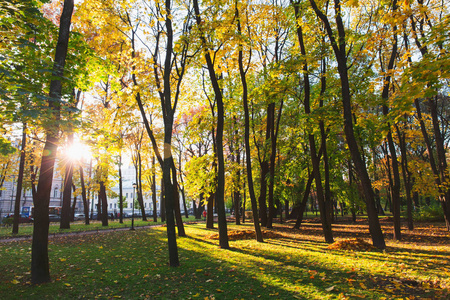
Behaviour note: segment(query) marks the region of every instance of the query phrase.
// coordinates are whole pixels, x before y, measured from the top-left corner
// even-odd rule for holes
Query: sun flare
[[[74,142],[71,146],[66,149],[66,155],[70,160],[74,161],[78,161],[82,159],[88,159],[91,157],[91,153],[89,147],[84,144]]]

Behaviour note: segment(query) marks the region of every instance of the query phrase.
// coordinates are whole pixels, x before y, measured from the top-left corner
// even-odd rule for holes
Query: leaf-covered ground
[[[403,231],[406,241],[396,242],[389,239],[391,227],[387,221],[383,223],[387,238],[387,251],[376,251],[364,242],[369,242],[367,224],[363,221],[354,224],[338,223],[334,225],[336,244],[330,245],[323,242],[320,226],[315,220],[306,222],[299,230],[292,229],[293,224],[275,225],[273,229],[264,231],[265,243],[258,243],[252,237],[252,223],[239,226],[229,225],[231,250],[218,249],[217,230],[206,230],[204,224],[186,224],[187,237],[177,239],[181,266],[177,268],[168,267],[165,227],[103,233],[93,235],[59,236],[52,238],[49,246],[52,282],[39,286],[29,285],[30,275],[29,271],[31,242],[27,241],[0,243],[0,295],[8,295],[8,299],[75,299],[79,298],[96,299],[325,299],[450,299],[450,237],[442,224],[418,224],[413,232]]]

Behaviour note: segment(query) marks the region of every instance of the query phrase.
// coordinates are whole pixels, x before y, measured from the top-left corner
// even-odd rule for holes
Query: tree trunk
[[[299,229],[301,225],[303,219],[303,215],[307,204],[307,200],[308,200],[311,188],[312,182],[314,178],[312,171],[309,175],[307,183],[305,189],[303,197],[298,208],[298,214],[296,222],[293,228],[295,229]]]
[[[35,211],[32,246],[31,273],[31,281],[34,285],[50,281],[49,262],[48,255],[49,205],[51,189],[53,178],[54,163],[55,163],[58,141],[59,127],[57,123],[51,127],[46,129],[47,136],[43,151],[44,155],[42,157],[38,184],[36,196],[34,203]],[[63,74],[69,39],[71,20],[74,4],[74,0],[64,0],[64,4],[60,21],[58,40],[55,53],[55,57],[52,75],[55,79],[50,82],[50,93],[49,108],[55,111],[56,122],[59,122],[60,110],[59,103],[62,91],[61,78]]]
[[[161,184],[160,201],[160,208],[161,222],[165,222],[166,220],[166,214],[165,189],[164,180],[165,179],[161,178]]]
[[[152,156],[152,181],[151,185],[152,195],[153,213],[153,221],[156,222],[157,222],[157,204],[156,185],[156,175],[155,160],[155,156]]]
[[[138,199],[141,210],[142,218],[143,221],[147,221],[147,218],[145,213],[145,209],[143,197],[142,182],[142,166],[141,155],[139,151],[138,156],[138,176],[137,180],[138,186]]]
[[[214,227],[214,203],[215,193],[213,192],[208,196],[206,208],[207,213],[206,220],[206,228],[213,229]]]
[[[23,122],[21,148],[19,167],[18,177],[17,182],[17,186],[15,202],[14,211],[13,228],[12,233],[14,234],[18,234],[19,228],[20,206],[20,202],[22,191],[23,180],[25,163],[26,136],[27,124]]]
[[[243,62],[243,56],[242,45],[240,45],[238,55],[238,59],[239,69],[242,86],[242,98],[244,110],[245,125],[245,130],[244,137],[245,147],[246,165],[248,186],[250,197],[253,215],[253,220],[255,229],[256,239],[259,242],[263,242],[263,238],[260,226],[257,205],[256,196],[254,190],[253,179],[252,174],[250,142],[250,122],[248,102],[247,94],[248,92],[246,77],[246,73],[244,69]],[[239,12],[236,3],[237,30],[242,35],[241,24],[239,17]],[[244,209],[243,218],[245,218],[245,186],[244,189]],[[245,222],[245,219],[242,220]]]
[[[172,165],[172,173],[174,189],[174,194],[175,192],[174,199],[174,208],[176,223],[178,231],[178,236],[183,237],[187,236],[186,235],[182,218],[180,207],[180,200],[178,187],[178,183],[175,165]]]
[[[394,232],[393,236],[394,240],[401,240],[400,205],[400,179],[398,163],[395,145],[393,140],[392,133],[391,124],[388,120],[387,127],[388,125],[388,132],[387,137],[390,155],[391,155],[393,179],[391,190],[394,225]],[[386,75],[384,79],[384,84],[382,92],[383,106],[383,113],[385,117],[388,117],[389,111],[388,105],[391,76]],[[390,58],[386,72],[386,74],[390,74],[394,67],[395,61],[397,54],[397,37],[396,33],[397,29],[397,25],[393,25],[393,44]],[[397,1],[393,0],[393,13],[395,13],[397,9]]]
[[[223,147],[224,110],[224,106],[222,94],[209,51],[206,39],[204,35],[202,22],[199,9],[198,0],[194,0],[193,3],[196,17],[196,21],[199,28],[201,41],[204,55],[206,61],[210,79],[213,87],[217,104],[217,127],[216,140],[218,164],[218,180],[215,203],[217,208],[218,214],[219,240],[219,246],[223,249],[228,249],[229,247],[227,231],[227,224],[225,212],[224,198],[225,192],[225,169]]]
[[[65,172],[65,176],[63,192],[63,200],[61,212],[60,229],[69,229],[71,220],[71,199],[72,193],[73,171],[73,165],[74,167],[73,161],[69,159],[66,161]],[[67,143],[70,148],[73,143],[73,132],[68,137]]]
[[[235,223],[236,225],[240,225],[240,217],[241,197],[240,191],[241,185],[240,186],[241,178],[240,180],[241,175],[240,168],[238,168],[237,175],[236,173],[237,177],[238,186],[234,193],[234,207]],[[240,160],[240,155],[239,146],[238,144],[236,151],[236,160],[237,166],[240,166],[241,161]],[[236,133],[237,135],[237,130]]]
[[[317,197],[324,236],[327,243],[333,243],[333,238],[330,217],[325,200],[323,187],[321,178],[320,163],[320,158],[317,154],[314,135],[311,132],[308,136],[310,148],[310,152],[313,169],[313,173],[315,181]],[[310,100],[310,85],[308,65],[305,60],[303,63],[303,75],[304,97],[304,106],[306,115],[311,115]],[[306,57],[306,50],[303,39],[302,27],[297,24],[297,35],[302,55]],[[294,5],[295,13],[297,19],[301,17],[300,14],[298,5]]]
[[[80,179],[82,191],[82,197],[84,210],[85,218],[85,225],[89,225],[90,224],[89,219],[89,205],[87,197],[85,183],[84,178],[83,167],[81,163],[79,167],[80,175]],[[120,172],[119,175],[120,177]]]
[[[78,197],[74,196],[74,199],[73,199],[70,217],[70,221],[73,222],[74,220],[75,210],[76,208],[77,198]],[[76,190],[76,187],[73,183],[72,186],[72,190],[74,194]]]
[[[332,28],[327,16],[323,14],[317,6],[314,0],[309,0],[310,3],[317,16],[322,20],[335,55],[341,83],[341,92],[343,108],[344,126],[344,131],[348,147],[363,188],[364,195],[369,224],[369,229],[372,239],[373,245],[380,249],[385,249],[386,245],[377,214],[372,186],[366,167],[361,155],[356,138],[354,134],[352,115],[350,86],[348,76],[347,55],[346,44],[345,29],[341,15],[341,8],[339,0],[335,0],[335,18],[337,29],[339,36],[337,41],[335,38],[335,33]]]
[[[102,226],[108,226],[108,208],[107,201],[106,188],[103,180],[101,180],[100,183],[100,188],[99,197],[101,200],[101,216]]]
[[[120,151],[119,156],[118,170],[119,180],[119,223],[123,225],[123,189],[122,170],[122,154]]]

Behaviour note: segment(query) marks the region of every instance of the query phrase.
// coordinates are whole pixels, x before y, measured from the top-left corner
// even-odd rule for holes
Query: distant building
[[[3,187],[0,191],[0,218],[13,213],[15,203],[17,183],[17,176],[13,175],[6,178]],[[122,169],[122,179],[124,203],[124,212],[131,214],[133,202],[133,198],[137,198],[133,186],[135,182],[135,170],[133,165]],[[63,198],[63,179],[55,170],[49,206],[61,207]],[[21,212],[23,207],[33,207],[33,202],[31,189],[22,191],[21,202],[20,204]],[[119,198],[118,197],[108,197],[108,212],[113,213],[120,211],[119,204]],[[144,192],[144,206],[146,213],[153,213],[153,205],[151,193]],[[90,192],[89,212],[97,212],[98,192]],[[78,195],[75,209],[75,213],[83,213],[84,209],[81,195]],[[157,183],[157,211],[160,211],[160,187]],[[117,179],[117,184],[110,190],[119,196],[119,185]],[[73,203],[74,197],[72,192],[71,204]]]

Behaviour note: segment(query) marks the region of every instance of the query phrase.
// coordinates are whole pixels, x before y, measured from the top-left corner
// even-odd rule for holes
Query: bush
[[[442,208],[440,204],[436,203],[431,205],[418,208],[413,214],[413,219],[416,221],[431,221],[435,222],[440,221],[444,221],[444,213]]]

